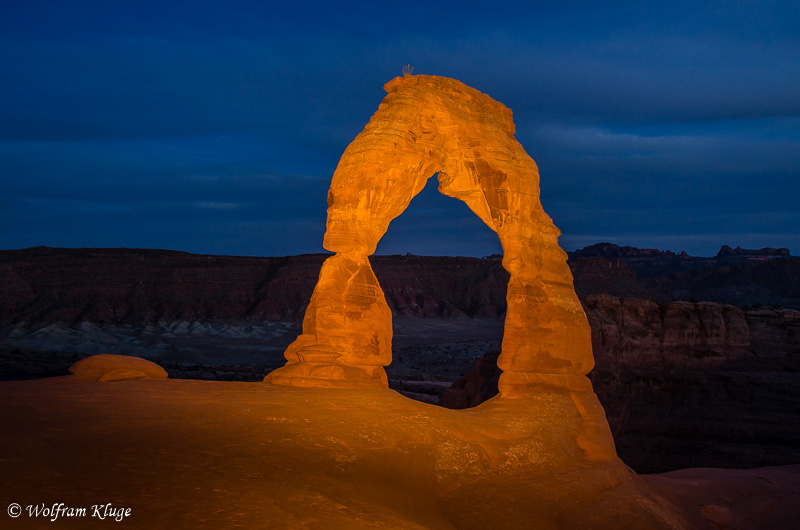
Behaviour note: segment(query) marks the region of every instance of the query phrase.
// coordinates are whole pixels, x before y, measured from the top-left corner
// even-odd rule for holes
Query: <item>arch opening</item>
[[[392,221],[370,262],[392,313],[392,363],[386,367],[389,388],[418,401],[460,409],[472,407],[496,394],[498,377],[496,361],[502,342],[508,275],[501,263],[499,238],[466,205],[439,192],[437,175],[433,175],[401,215]],[[470,247],[464,236],[479,239]],[[440,226],[440,220],[448,221],[450,225]],[[458,381],[455,389],[449,387]]]
[[[378,243],[374,256],[405,254],[432,256],[453,256],[480,257],[503,254],[498,236],[462,202],[441,193],[438,189],[438,173],[428,178],[422,191],[413,198],[408,208],[390,223],[387,232]]]

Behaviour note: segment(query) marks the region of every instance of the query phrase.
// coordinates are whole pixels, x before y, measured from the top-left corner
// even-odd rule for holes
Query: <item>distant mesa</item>
[[[727,245],[722,245],[721,250],[717,253],[717,257],[738,256],[783,256],[787,257],[790,256],[790,251],[786,248],[776,248],[766,247],[758,250],[744,249],[739,246],[732,248]]]
[[[150,361],[137,357],[122,355],[99,354],[85,358],[75,363],[69,368],[69,372],[85,380],[102,382],[147,379],[161,380],[169,378],[167,372],[160,366]]]
[[[677,254],[670,250],[662,250],[650,248],[639,248],[631,246],[621,246],[608,242],[600,242],[568,253],[571,260],[592,257],[601,257],[609,259],[646,258],[691,257],[684,250]],[[775,248],[767,247],[756,250],[752,249],[744,249],[739,246],[732,248],[728,245],[723,245],[715,257],[720,258],[738,256],[763,256],[790,257],[790,251],[786,248]]]
[[[601,257],[609,259],[614,259],[638,257],[652,257],[673,256],[676,254],[670,250],[662,251],[657,249],[647,248],[643,249],[630,246],[621,246],[607,242],[601,242],[573,251],[569,253],[570,259],[575,259],[593,257]]]

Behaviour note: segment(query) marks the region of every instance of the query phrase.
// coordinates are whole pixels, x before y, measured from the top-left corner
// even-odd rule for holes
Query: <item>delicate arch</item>
[[[328,215],[323,247],[336,253],[325,262],[304,319],[302,335],[285,351],[287,365],[266,376],[266,382],[306,386],[331,386],[388,385],[383,367],[391,363],[391,313],[368,260],[393,219],[402,213],[432,174],[439,172],[439,191],[462,201],[498,235],[504,252],[503,265],[510,274],[502,353],[497,363],[503,371],[499,390],[503,396],[526,394],[532,387],[544,385],[592,391],[586,375],[593,366],[589,326],[574,290],[565,254],[557,242],[559,232],[540,205],[538,168],[514,137],[515,130],[510,109],[456,80],[434,76],[406,76],[393,79],[384,87],[388,94],[363,130],[346,149],[333,176],[328,198]]]

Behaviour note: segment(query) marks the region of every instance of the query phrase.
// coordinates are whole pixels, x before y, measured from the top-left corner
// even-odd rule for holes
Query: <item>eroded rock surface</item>
[[[557,244],[559,232],[540,205],[538,168],[514,137],[515,130],[510,110],[490,97],[455,80],[432,76],[406,76],[392,80],[384,86],[388,94],[365,128],[346,149],[333,176],[328,198],[328,216],[324,247],[337,254],[326,261],[305,316],[303,334],[286,351],[287,365],[266,377],[272,383],[311,386],[386,384],[382,368],[391,362],[391,313],[368,260],[393,219],[400,215],[433,174],[438,174],[440,192],[463,201],[499,236],[504,252],[503,265],[510,275],[507,290],[507,309],[502,349],[498,364],[504,370],[499,383],[501,395],[511,396],[542,387],[566,388],[593,395],[585,375],[593,366],[589,328],[572,284],[566,253]]]

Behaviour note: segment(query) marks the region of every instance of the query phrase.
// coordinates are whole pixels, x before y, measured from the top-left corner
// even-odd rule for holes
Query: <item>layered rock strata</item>
[[[26,324],[75,323],[151,325],[180,321],[191,322],[235,321],[260,322],[301,322],[327,253],[284,257],[245,257],[200,255],[172,251],[141,249],[72,249],[39,247],[20,250],[0,250],[0,326]],[[665,302],[676,298],[800,309],[800,257],[784,257],[762,260],[736,256],[724,258],[668,257],[606,259],[601,257],[576,257],[574,252],[570,263],[577,295],[606,294]],[[421,317],[499,317],[505,315],[508,273],[502,266],[500,257],[475,258],[398,255],[369,257],[393,314]]]
[[[593,349],[597,365],[589,377],[607,415],[619,456],[637,472],[649,473],[692,467],[752,467],[800,463],[800,414],[796,405],[800,398],[800,312],[786,309],[744,309],[724,304],[676,301],[660,304],[647,300],[596,295],[582,299],[592,331]],[[496,353],[489,351],[458,381],[442,395],[440,404],[454,408],[473,407],[497,394]]]

